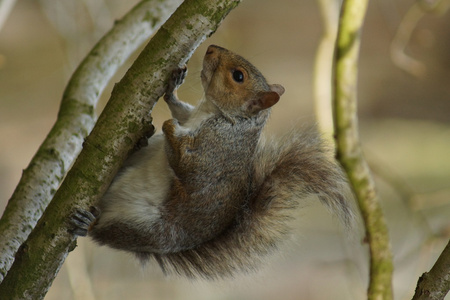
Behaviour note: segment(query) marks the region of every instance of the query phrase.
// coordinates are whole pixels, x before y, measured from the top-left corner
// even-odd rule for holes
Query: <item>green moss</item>
[[[74,98],[66,98],[65,100],[64,98],[58,114],[58,118],[61,118],[69,116],[73,117],[75,115],[85,114],[93,118],[95,117],[95,110],[94,106],[86,104]]]
[[[124,137],[126,138],[124,140],[127,145],[130,146],[134,144],[132,139],[128,137]]]
[[[149,22],[153,28],[157,24],[160,19],[160,18],[156,16],[149,11],[148,10],[144,16],[143,21],[145,22]]]
[[[61,173],[64,174],[65,172],[64,164],[61,160],[60,158],[60,154],[57,150],[53,148],[49,148],[41,147],[36,154],[35,159],[33,159],[33,164],[32,164],[27,168],[29,169],[34,168],[37,161],[57,161],[59,166],[61,169]]]
[[[233,0],[233,1],[227,0],[229,1],[222,1],[225,3],[222,5],[227,7],[227,10],[213,9],[209,9],[205,12],[205,16],[209,17],[213,24],[217,24],[215,28],[214,27],[214,31],[217,29],[218,25],[226,15],[240,3],[240,1]]]
[[[138,124],[134,122],[129,122],[128,125],[128,130],[130,133],[134,133],[138,132],[141,126]]]

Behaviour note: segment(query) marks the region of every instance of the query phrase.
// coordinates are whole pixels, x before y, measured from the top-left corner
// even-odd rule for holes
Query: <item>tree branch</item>
[[[198,45],[212,34],[231,9],[238,5],[239,0],[186,0],[160,29],[139,56],[120,82],[114,87],[110,100],[85,143],[82,151],[42,217],[27,240],[18,251],[15,261],[0,287],[0,295],[8,295],[10,299],[21,299],[28,298],[39,299],[43,298],[60,268],[69,251],[75,247],[75,237],[68,232],[68,218],[78,206],[87,210],[102,196],[129,152],[143,136],[147,136],[152,129],[150,112],[157,99],[164,93],[166,83],[172,70],[185,64]]]
[[[412,300],[443,300],[448,293],[450,289],[450,240],[449,242],[443,251],[430,271],[425,273],[419,278],[415,293]]]
[[[367,241],[369,245],[370,255],[370,279],[368,291],[368,299],[392,299],[392,272],[393,268],[387,228],[369,168],[365,160],[359,143],[357,117],[357,98],[356,94],[357,78],[357,64],[359,52],[361,30],[367,5],[367,0],[347,0],[343,2],[336,44],[334,77],[335,83],[334,98],[335,112],[334,110],[337,151],[337,156],[346,171],[358,201],[359,207],[365,224]]]
[[[81,150],[83,141],[92,129],[96,120],[95,107],[100,96],[108,82],[117,70],[134,51],[154,33],[155,29],[161,26],[182,0],[170,1],[143,1],[136,6],[103,37],[86,57],[74,73],[67,86],[62,99],[57,120],[53,127],[28,166],[7,205],[0,221],[0,283],[13,263],[15,254],[20,246],[26,239],[38,221],[74,160]]]
[[[1,30],[3,26],[11,12],[15,4],[16,0],[0,0],[0,30]]]
[[[339,11],[340,0],[318,0],[323,26],[323,31],[320,43],[316,53],[314,72],[314,79],[315,113],[319,128],[321,132],[328,140],[332,140],[333,132],[332,103],[332,70],[334,47],[336,39]]]

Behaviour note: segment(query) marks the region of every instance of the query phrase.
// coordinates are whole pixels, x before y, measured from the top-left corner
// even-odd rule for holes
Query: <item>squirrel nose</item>
[[[207,50],[206,53],[206,55],[210,55],[215,53],[218,52],[223,51],[221,52],[227,51],[226,49],[216,45],[210,45]]]
[[[216,48],[216,47],[215,45],[211,45],[207,48],[206,55],[210,55],[214,53]]]

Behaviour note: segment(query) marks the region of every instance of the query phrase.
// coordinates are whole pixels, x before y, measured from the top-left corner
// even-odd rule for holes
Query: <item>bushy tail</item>
[[[334,214],[338,217],[345,226],[350,227],[354,221],[354,216],[351,203],[353,197],[350,187],[341,167],[334,158],[332,150],[328,148],[316,130],[311,128],[300,132],[292,132],[279,140],[260,147],[258,155],[255,179],[255,184],[259,193],[255,201],[262,203],[266,202],[286,205],[291,204],[295,205],[305,197],[313,194],[317,195],[321,202]]]
[[[316,194],[323,203],[342,220],[346,226],[350,226],[354,217],[348,201],[351,196],[347,182],[340,168],[324,145],[319,136],[312,129],[303,133],[291,133],[277,142],[261,143],[256,156],[254,176],[251,191],[247,201],[231,226],[219,236],[193,249],[166,255],[153,255],[164,271],[170,273],[174,272],[191,277],[215,278],[229,276],[239,271],[248,272],[258,267],[266,255],[274,251],[289,231],[289,221],[294,214],[292,210],[296,208],[301,200],[312,194]]]

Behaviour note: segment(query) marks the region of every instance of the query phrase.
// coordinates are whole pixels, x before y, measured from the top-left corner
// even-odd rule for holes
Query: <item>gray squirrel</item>
[[[349,187],[340,167],[315,131],[293,132],[276,141],[264,142],[261,133],[270,113],[271,107],[277,103],[284,92],[282,85],[268,84],[262,74],[244,58],[226,49],[211,44],[205,54],[201,76],[205,96],[196,108],[179,100],[175,92],[186,76],[187,68],[174,71],[164,97],[174,118],[164,122],[161,133],[149,139],[149,145],[129,157],[96,208],[91,211],[79,211],[73,216],[74,234],[82,236],[88,235],[100,244],[135,253],[144,263],[152,256],[166,273],[176,273],[192,277],[216,278],[232,275],[236,272],[253,270],[260,264],[265,256],[274,251],[289,231],[289,222],[298,203],[307,196],[314,194],[347,225],[352,224],[353,215],[349,199]]]

